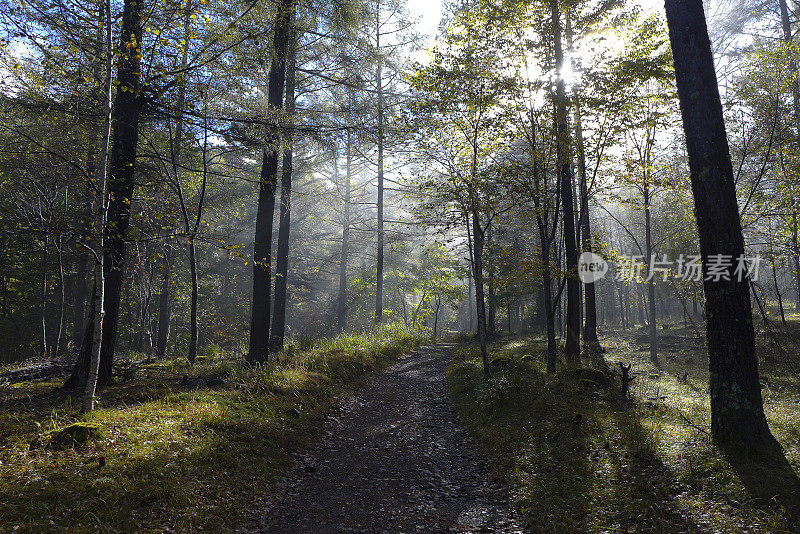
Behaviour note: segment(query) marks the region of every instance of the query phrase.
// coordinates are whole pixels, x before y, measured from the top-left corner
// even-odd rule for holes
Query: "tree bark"
[[[191,293],[190,302],[190,332],[187,359],[190,364],[194,364],[197,355],[199,334],[198,319],[198,286],[195,239],[202,215],[202,206],[206,181],[206,170],[205,149],[203,155],[203,181],[201,198],[198,202],[198,207],[193,230],[187,207],[187,200],[184,196],[180,178],[181,159],[184,137],[184,110],[186,106],[186,89],[188,58],[188,45],[182,48],[181,64],[182,72],[179,80],[176,106],[177,110],[175,134],[172,150],[172,164],[176,190],[179,198],[184,225],[184,229],[188,243]],[[184,40],[188,43],[191,32],[191,4],[187,2],[184,12]]]
[[[488,307],[487,328],[488,335],[494,337],[497,333],[497,329],[496,320],[497,310],[495,280],[495,270],[492,243],[492,232],[490,227],[487,232],[486,246],[488,270],[488,279],[487,283],[488,295],[487,303]]]
[[[194,364],[197,355],[199,334],[198,323],[198,282],[196,252],[196,248],[194,236],[189,236],[188,250],[189,254],[190,280],[191,286],[190,309],[190,329],[189,344],[187,358],[190,364]]]
[[[114,113],[112,122],[111,149],[107,180],[108,200],[103,263],[105,285],[103,300],[104,310],[100,364],[97,387],[101,388],[112,381],[112,368],[117,334],[123,278],[123,269],[127,246],[126,238],[130,219],[131,201],[134,187],[135,170],[139,128],[139,119],[143,103],[140,74],[143,1],[139,0],[125,0],[123,8],[117,80],[118,85],[113,107]]]
[[[378,129],[377,134],[378,140],[377,203],[377,214],[378,236],[376,271],[376,303],[374,321],[376,325],[381,322],[383,314],[383,286],[384,264],[384,137],[384,120],[383,97],[382,70],[383,65],[380,40],[381,33],[380,26],[380,2],[377,2],[376,15],[376,48],[378,56],[376,79],[377,91],[377,105]]]
[[[792,253],[797,295],[796,293],[797,298],[795,306],[795,311],[800,311],[800,244],[798,241],[798,230],[797,213],[793,211],[792,218]]]
[[[42,255],[40,271],[41,276],[40,285],[40,312],[41,348],[41,354],[42,358],[47,358],[48,354],[47,323],[47,302],[48,274],[47,270],[48,260],[48,239],[46,234],[43,239],[42,250]]]
[[[555,99],[555,108],[557,165],[561,184],[561,203],[563,211],[563,233],[567,282],[566,338],[565,359],[570,366],[580,364],[580,308],[579,281],[577,277],[578,268],[574,211],[573,210],[573,183],[570,158],[570,139],[567,112],[567,100],[563,77],[559,76],[556,86]],[[554,46],[554,56],[557,72],[563,72],[564,63],[561,42],[561,27],[558,0],[550,0]]]
[[[59,238],[57,242],[59,278],[59,313],[58,324],[55,341],[52,348],[52,357],[57,357],[61,349],[61,345],[63,337],[66,296],[66,290],[64,269],[63,260],[63,244]]]
[[[278,158],[280,146],[280,133],[277,117],[273,117],[266,138],[260,180],[254,245],[253,272],[253,286],[248,363],[267,362],[269,347],[271,295],[271,255],[273,220],[277,182]],[[279,114],[283,104],[286,65],[291,21],[294,7],[293,0],[281,0],[276,17],[273,39],[274,57],[270,67],[268,78],[268,109],[271,114]]]
[[[74,297],[73,317],[72,344],[76,351],[80,350],[85,332],[86,312],[86,306],[88,295],[89,252],[85,248],[81,248],[76,260],[76,273]],[[92,199],[97,195],[93,194],[91,184],[87,182],[85,193],[84,205],[82,209],[81,226],[87,237],[92,234]],[[97,171],[96,150],[100,140],[93,134],[91,146],[87,153],[87,161],[86,170],[88,176],[95,176]],[[98,80],[102,76],[99,64],[96,72]],[[102,125],[98,123],[98,130]]]
[[[296,35],[293,29],[290,34],[286,71],[285,109],[288,120],[288,125],[284,132],[284,140],[285,144],[283,153],[282,166],[279,224],[276,265],[274,310],[271,327],[270,350],[275,351],[283,349],[284,340],[287,296],[289,249],[291,204],[293,141],[293,125],[292,120],[295,110],[295,85],[296,73],[295,69]]]
[[[87,353],[86,361],[88,365],[84,395],[82,401],[82,412],[88,412],[94,409],[94,398],[98,385],[102,354],[102,346],[105,317],[105,247],[107,207],[106,191],[107,175],[109,164],[109,151],[112,135],[112,60],[112,23],[111,0],[105,0],[103,17],[105,32],[105,65],[104,108],[105,122],[100,157],[100,168],[96,178],[96,219],[95,234],[97,238],[94,254],[95,260],[95,278],[91,310],[91,335],[86,337]],[[123,30],[126,19],[123,13]],[[121,67],[123,59],[119,61]],[[127,9],[128,2],[124,5]]]
[[[352,169],[352,134],[348,124],[346,143],[346,161],[344,205],[343,210],[342,244],[340,262],[339,282],[338,305],[338,328],[339,332],[344,332],[346,328],[347,299],[347,268],[349,252],[350,220],[351,175]]]
[[[769,256],[774,289],[779,306],[779,310],[781,315],[782,325],[786,326],[787,323],[783,304],[782,293],[781,293],[777,277],[775,257],[774,253],[771,249],[772,247],[770,246]]]
[[[659,366],[658,353],[657,319],[656,314],[655,289],[655,281],[652,274],[647,282],[648,300],[648,320],[650,351],[650,361],[657,367]],[[648,261],[652,261],[653,255],[650,202],[649,178],[649,171],[645,170],[644,175],[643,193],[644,205],[645,227],[645,248]],[[649,170],[649,155],[646,166]]]
[[[548,373],[554,373],[556,370],[557,354],[557,349],[555,318],[555,313],[552,294],[552,278],[550,266],[550,242],[546,239],[542,239],[541,246],[542,276],[542,286],[545,314],[547,345],[547,353],[546,360]]]
[[[441,305],[441,297],[437,296],[436,306],[434,312],[434,318],[433,331],[432,333],[434,341],[438,336],[438,328],[439,316]]]
[[[477,210],[474,206],[472,210],[473,262],[473,275],[475,283],[476,305],[476,313],[477,317],[481,356],[484,373],[487,378],[491,376],[488,360],[487,343],[487,321],[484,290],[483,265],[484,231],[481,228],[479,217]]]
[[[744,254],[744,244],[727,138],[711,48],[701,0],[666,0],[666,11],[687,148],[703,266],[706,271],[710,255],[721,254],[736,259]],[[742,448],[754,448],[773,452],[781,448],[770,432],[764,412],[757,363],[748,280],[737,280],[731,271],[731,280],[704,280],[709,358],[713,440],[722,448],[730,451]]]
[[[591,228],[589,214],[588,189],[585,150],[582,127],[581,104],[580,93],[576,88],[573,92],[573,99],[575,123],[575,135],[577,151],[577,157],[579,180],[579,197],[580,201],[579,220],[579,233],[581,237],[582,252],[592,252]],[[596,291],[595,282],[583,284],[584,294],[584,305],[583,342],[593,353],[600,346],[597,334],[597,318]],[[569,47],[572,48],[572,32],[569,14],[566,14],[566,35]]]
[[[793,100],[793,110],[796,133],[800,138],[800,83],[798,79],[797,64],[794,58],[794,52],[791,48],[792,40],[792,31],[788,8],[786,0],[778,0],[783,34],[783,39],[786,46],[789,59],[789,67],[791,83],[791,88]]]

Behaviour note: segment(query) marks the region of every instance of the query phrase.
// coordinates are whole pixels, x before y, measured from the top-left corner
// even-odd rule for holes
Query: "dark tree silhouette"
[[[704,15],[702,0],[665,0],[666,10],[675,69],[675,74],[686,140],[703,268],[706,272],[710,256],[720,254],[736,258],[744,254],[744,244],[727,138],[711,48]],[[764,412],[757,364],[748,279],[739,280],[731,273],[730,280],[704,280],[706,304],[713,439],[724,450],[746,449],[779,450],[779,445],[770,432]]]
[[[568,364],[573,365],[580,361],[580,283],[577,277],[577,262],[578,258],[576,242],[575,221],[573,203],[573,184],[570,153],[570,138],[567,111],[568,104],[563,77],[559,76],[554,99],[555,108],[557,163],[561,186],[561,200],[563,212],[563,228],[567,282],[566,336],[565,357]],[[554,46],[554,57],[557,71],[561,72],[564,65],[561,38],[560,12],[557,0],[550,0]]]
[[[267,361],[269,348],[271,293],[271,249],[279,153],[279,126],[274,116],[272,122],[268,129],[260,177],[253,261],[253,288],[249,347],[247,359],[250,363]],[[282,0],[278,7],[273,38],[273,56],[268,75],[268,107],[270,113],[277,115],[282,108],[285,82],[286,63],[293,6],[292,0]]]

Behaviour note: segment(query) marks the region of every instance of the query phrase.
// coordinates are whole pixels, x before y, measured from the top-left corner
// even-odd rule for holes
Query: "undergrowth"
[[[315,343],[305,350],[289,350],[263,365],[251,369],[230,358],[207,359],[193,367],[165,363],[162,379],[134,379],[103,391],[99,409],[84,417],[77,415],[78,400],[63,392],[51,390],[57,383],[24,384],[4,389],[9,398],[0,419],[0,532],[168,532],[231,531],[257,519],[272,484],[290,463],[292,454],[316,436],[326,413],[339,395],[359,387],[370,373],[384,367],[420,341],[417,335],[393,324],[368,335],[346,335]],[[99,435],[81,446],[60,449],[47,444],[54,431],[77,422],[94,425]],[[225,378],[222,387],[190,390],[180,384],[181,375]]]
[[[545,343],[538,337],[504,339],[490,346],[493,379],[484,379],[478,348],[470,342],[460,342],[448,372],[448,385],[464,422],[491,456],[495,470],[511,489],[512,497],[527,527],[534,532],[651,532],[655,533],[712,532],[795,532],[798,528],[790,512],[751,497],[725,458],[712,445],[704,426],[708,418],[707,391],[698,379],[649,366],[647,347],[602,341],[612,347],[605,357],[612,366],[618,361],[632,362],[635,378],[630,401],[622,398],[618,387],[601,387],[573,378],[575,374],[565,371],[550,375],[544,371]],[[798,457],[797,424],[788,421],[781,407],[797,400],[770,392],[767,410],[773,430],[786,448],[789,459]]]

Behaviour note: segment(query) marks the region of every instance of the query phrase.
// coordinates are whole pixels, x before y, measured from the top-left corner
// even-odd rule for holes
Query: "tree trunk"
[[[64,268],[63,263],[63,245],[59,240],[57,247],[58,251],[58,261],[60,294],[59,303],[59,315],[56,339],[52,348],[52,353],[53,357],[57,357],[61,348],[61,344],[63,336],[65,308],[66,301]]]
[[[548,239],[541,239],[541,246],[542,270],[542,286],[545,316],[547,344],[547,355],[546,360],[548,373],[554,373],[556,370],[557,354],[557,348],[554,306],[552,294],[552,278],[550,266],[550,244]]]
[[[650,360],[657,368],[659,365],[657,341],[658,343],[655,292],[655,282],[651,272],[647,283],[648,299],[648,319],[650,350]],[[644,211],[645,219],[645,246],[647,259],[652,263],[653,255],[651,221],[649,181],[649,172],[645,169],[645,178],[643,186]],[[649,169],[649,161],[647,165]]]
[[[797,213],[793,211],[792,218],[792,254],[794,266],[795,278],[797,294],[797,298],[795,308],[796,311],[800,311],[800,245],[798,242],[798,230]]]
[[[377,139],[378,143],[377,200],[377,214],[378,236],[376,271],[376,303],[374,321],[376,325],[381,322],[383,314],[383,288],[384,254],[384,147],[384,116],[383,101],[382,68],[383,64],[382,60],[380,38],[381,33],[380,26],[380,2],[378,2],[376,12],[376,48],[378,55],[378,60],[376,77],[377,87],[377,110],[378,124]]]
[[[271,328],[270,347],[272,351],[282,350],[284,341],[287,296],[289,248],[291,204],[293,141],[293,125],[292,120],[295,110],[295,63],[296,35],[293,30],[290,35],[290,42],[288,46],[286,73],[285,108],[288,119],[288,125],[284,132],[284,146],[282,166],[280,208],[275,281],[275,295],[274,310]]]
[[[473,275],[475,283],[476,305],[476,311],[478,326],[478,334],[480,345],[481,356],[484,373],[487,378],[491,376],[488,360],[487,343],[487,321],[484,290],[483,269],[483,260],[484,234],[481,228],[477,209],[473,207],[472,211],[473,259]]]
[[[468,279],[468,293],[467,297],[469,312],[468,319],[469,323],[468,326],[468,330],[471,331],[475,328],[475,308],[473,305],[473,278],[471,275]]]
[[[197,354],[199,333],[198,322],[198,283],[196,249],[194,237],[190,235],[188,246],[191,287],[190,314],[190,329],[189,344],[187,358],[190,364],[194,364]]]
[[[579,231],[581,238],[582,251],[592,253],[592,243],[589,213],[587,176],[581,112],[581,101],[579,93],[576,89],[573,93],[573,99],[575,123],[575,137],[576,141],[579,179],[579,192],[580,204]],[[583,342],[594,352],[600,344],[597,335],[597,312],[595,282],[583,284],[584,292],[584,305]],[[572,34],[569,14],[566,16],[566,36],[568,40],[568,46],[572,48]]]
[[[271,298],[271,255],[273,220],[277,182],[278,158],[280,139],[277,117],[273,117],[268,129],[260,178],[253,261],[253,288],[249,348],[247,359],[250,363],[265,362],[268,358]],[[273,41],[274,59],[270,67],[268,81],[268,110],[270,114],[278,114],[282,108],[287,57],[290,29],[294,5],[292,0],[281,0],[276,17]]]
[[[45,236],[43,241],[42,250],[40,290],[40,319],[41,341],[40,345],[42,358],[47,358],[48,354],[47,325],[47,281],[48,275],[47,271],[48,255],[47,237]]]
[[[168,342],[170,327],[171,312],[170,299],[170,291],[172,267],[171,262],[171,246],[168,244],[164,244],[164,269],[159,300],[158,325],[156,348],[156,356],[163,359],[166,355],[166,349]]]
[[[779,0],[779,5],[784,42],[787,47],[789,56],[789,66],[793,104],[794,118],[796,133],[800,139],[800,83],[798,79],[797,64],[794,58],[794,51],[789,48],[792,42],[792,32],[788,8],[786,0]]]
[[[107,232],[106,219],[107,215],[106,192],[107,173],[109,164],[109,151],[112,135],[112,23],[111,0],[105,0],[103,17],[105,32],[105,65],[104,108],[105,122],[100,157],[100,167],[96,180],[96,224],[95,228],[96,244],[94,252],[95,262],[95,278],[91,308],[91,331],[91,335],[86,337],[87,355],[87,368],[85,389],[82,401],[82,412],[88,412],[94,409],[94,397],[98,386],[101,363],[105,315],[104,303],[105,293],[105,264],[106,260],[104,242]],[[125,33],[125,24],[133,22],[123,14],[123,37]],[[120,60],[120,76],[124,59],[124,54]],[[134,26],[138,21],[138,11],[135,18]],[[127,0],[124,9],[129,9]]]
[[[567,112],[567,101],[564,79],[559,76],[556,86],[555,100],[556,116],[556,148],[563,214],[563,230],[567,283],[566,335],[565,358],[569,365],[578,365],[580,361],[580,303],[578,271],[578,262],[576,242],[575,221],[573,206],[573,184],[570,159],[570,139]],[[553,30],[554,48],[554,56],[557,72],[562,72],[564,63],[561,42],[561,30],[559,6],[557,0],[550,0]]]
[[[72,344],[76,351],[80,350],[85,332],[86,312],[86,306],[88,295],[89,252],[82,246],[76,260],[76,273],[74,297],[73,317]],[[81,227],[87,236],[91,235],[92,227],[92,199],[97,195],[93,194],[91,184],[87,182],[84,203],[81,216]],[[97,171],[96,153],[97,145],[100,141],[97,136],[93,136],[91,146],[87,153],[87,161],[86,170],[88,176],[95,176]],[[96,72],[98,80],[103,75],[99,64]],[[98,130],[103,127],[98,124]]]
[[[703,266],[706,271],[710,255],[721,254],[736,259],[744,255],[744,243],[738,210],[734,180],[712,53],[704,15],[702,0],[666,0],[666,10],[677,86],[684,126]],[[722,449],[755,448],[772,452],[781,449],[769,430],[764,412],[757,364],[748,280],[737,280],[731,271],[729,280],[704,280],[709,358],[713,439]]]
[[[441,298],[437,296],[437,302],[434,313],[434,317],[433,332],[432,332],[434,341],[437,337],[438,327],[439,314],[441,306]]]
[[[782,325],[786,326],[787,322],[786,321],[785,312],[783,304],[782,296],[778,282],[776,270],[776,265],[774,253],[770,249],[770,258],[771,270],[774,288],[776,296],[779,306],[779,310],[781,315]]]
[[[187,357],[188,362],[193,366],[197,355],[199,334],[198,319],[198,289],[196,247],[195,239],[202,215],[202,206],[206,182],[206,170],[205,147],[203,153],[203,184],[193,230],[181,182],[180,171],[184,132],[184,110],[186,106],[186,89],[188,58],[188,47],[182,47],[181,67],[183,71],[180,76],[176,106],[177,110],[175,134],[172,147],[172,164],[176,190],[179,198],[184,225],[184,230],[188,245],[191,293],[190,300],[190,326],[189,343]],[[191,3],[187,2],[184,12],[184,40],[188,43],[191,33]]]
[[[347,299],[347,268],[349,252],[350,222],[351,181],[352,165],[352,133],[348,124],[346,143],[346,157],[345,190],[343,213],[342,242],[339,278],[338,311],[338,328],[339,332],[344,332],[346,328]]]
[[[79,348],[83,337],[86,317],[87,283],[87,265],[89,261],[89,256],[87,252],[83,251],[78,255],[76,270],[73,313],[73,328],[71,336],[72,344],[75,349]]]
[[[127,246],[126,240],[130,218],[132,196],[134,187],[136,157],[139,129],[139,119],[143,101],[141,93],[141,75],[140,70],[143,2],[139,0],[125,0],[123,9],[117,81],[118,89],[114,100],[110,160],[108,170],[108,201],[105,231],[104,286],[103,306],[104,310],[100,364],[97,387],[101,388],[111,382],[113,361],[117,335],[123,278],[123,269]],[[130,42],[135,42],[137,46],[127,47]]]
[[[494,261],[492,245],[492,232],[490,227],[487,233],[487,244],[486,249],[488,256],[488,282],[487,280],[488,297],[487,302],[488,306],[487,329],[488,335],[494,337],[497,332],[496,317],[497,313],[496,292],[495,284]]]

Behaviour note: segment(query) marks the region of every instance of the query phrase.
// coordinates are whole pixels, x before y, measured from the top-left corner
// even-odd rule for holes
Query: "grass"
[[[384,367],[420,341],[415,335],[398,327],[386,327],[371,335],[343,336],[317,343],[303,351],[290,350],[269,364],[251,370],[230,359],[207,360],[193,368],[171,363],[158,365],[156,377],[129,381],[103,391],[100,408],[84,417],[77,415],[78,400],[63,392],[53,390],[57,382],[32,383],[0,388],[9,408],[0,413],[0,532],[174,532],[231,531],[257,521],[274,483],[291,463],[292,455],[317,435],[325,416],[338,397],[361,386],[369,374]],[[60,449],[48,443],[54,432],[77,422],[95,425],[100,435],[81,447]],[[184,372],[194,376],[225,376],[226,384],[218,389],[187,390],[179,385]]]
[[[448,384],[463,420],[492,458],[496,472],[505,480],[528,528],[534,532],[796,532],[799,527],[790,513],[776,504],[753,498],[732,466],[711,443],[707,431],[710,419],[707,389],[707,362],[703,346],[686,330],[674,328],[664,334],[661,369],[650,365],[648,348],[635,333],[610,332],[602,339],[608,363],[632,363],[633,382],[630,401],[623,399],[617,387],[604,389],[575,379],[566,369],[549,376],[545,371],[545,341],[540,337],[518,337],[501,340],[490,347],[494,378],[484,380],[477,346],[463,340],[448,371]],[[800,398],[796,380],[778,366],[762,365],[764,378],[771,386],[765,390],[765,405],[770,424],[796,472],[800,458],[800,422],[797,417]],[[775,473],[764,471],[758,477],[774,485]]]

